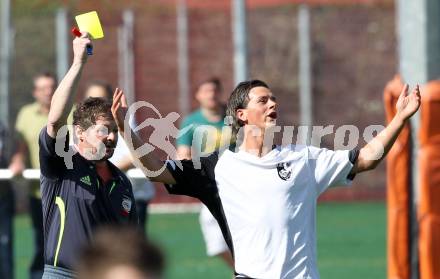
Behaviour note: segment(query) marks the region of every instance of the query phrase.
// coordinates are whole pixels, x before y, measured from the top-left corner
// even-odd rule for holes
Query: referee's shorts
[[[42,278],[43,279],[72,279],[76,278],[76,274],[72,271],[64,268],[52,266],[50,265],[45,265],[44,268],[44,272]]]

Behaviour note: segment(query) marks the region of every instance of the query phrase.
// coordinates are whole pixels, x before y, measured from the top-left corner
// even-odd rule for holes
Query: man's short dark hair
[[[214,84],[215,87],[217,92],[221,92],[222,90],[222,85],[220,79],[216,77],[211,77],[211,78],[204,80],[201,84],[200,82],[200,86],[204,84],[206,84],[210,83]]]
[[[42,78],[49,78],[53,79],[53,80],[56,86],[57,82],[57,79],[54,74],[50,73],[52,72],[44,71],[46,72],[37,73],[39,74],[34,75],[33,79],[34,83],[37,79]]]
[[[244,81],[238,84],[231,94],[228,100],[227,104],[227,108],[226,115],[232,118],[232,124],[231,122],[232,130],[232,134],[235,136],[238,132],[240,128],[244,125],[236,116],[236,111],[239,109],[243,109],[247,107],[249,100],[249,93],[252,88],[259,87],[264,87],[269,89],[269,86],[264,82],[260,80],[250,80],[248,81]]]
[[[97,231],[91,244],[83,249],[79,258],[79,262],[77,270],[79,279],[101,279],[104,275],[111,267],[124,266],[132,267],[141,273],[147,278],[160,278],[164,271],[165,262],[161,251],[153,244],[147,241],[145,235],[140,232],[137,228],[131,227],[110,226],[101,228]]]
[[[112,99],[113,95],[113,90],[112,86],[108,82],[101,80],[93,80],[87,84],[85,92],[92,87],[96,86],[99,87],[103,88],[106,94],[106,98],[110,100]]]
[[[113,119],[112,115],[111,110],[112,103],[108,100],[104,98],[100,98],[90,97],[85,100],[79,104],[73,114],[73,125],[78,125],[81,129],[86,130],[90,127],[96,124],[96,120],[101,117],[108,119]]]

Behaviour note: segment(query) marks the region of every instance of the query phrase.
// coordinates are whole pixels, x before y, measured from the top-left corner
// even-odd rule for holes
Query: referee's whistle
[[[81,36],[81,32],[80,31],[77,27],[73,27],[71,30],[72,34],[77,37],[80,37]],[[88,56],[93,55],[93,46],[91,45],[87,45],[87,54],[90,55]]]

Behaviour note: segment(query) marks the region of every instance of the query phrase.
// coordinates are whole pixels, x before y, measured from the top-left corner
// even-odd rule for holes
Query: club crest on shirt
[[[277,164],[277,170],[279,177],[283,180],[287,180],[291,177],[292,171],[291,167],[290,169],[291,163],[289,162],[285,163],[281,163]]]
[[[122,213],[125,217],[126,216],[130,213],[132,205],[132,201],[130,197],[126,196],[123,196],[122,205]]]

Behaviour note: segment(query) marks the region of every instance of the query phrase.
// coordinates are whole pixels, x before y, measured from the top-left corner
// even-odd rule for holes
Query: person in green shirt
[[[177,139],[177,153],[180,158],[191,158],[194,152],[210,153],[214,151],[219,147],[229,143],[229,142],[222,143],[222,129],[224,126],[225,108],[221,103],[219,98],[222,90],[220,81],[216,78],[211,78],[200,84],[195,96],[200,106],[199,108],[184,118],[181,124],[181,131],[186,131],[181,134],[180,133]],[[216,128],[214,129],[209,129],[210,132],[200,137],[194,134],[199,126],[203,126],[208,126]],[[185,128],[191,125],[191,127],[187,132]]]
[[[42,73],[35,76],[33,80],[33,96],[36,102],[24,106],[19,112],[16,121],[15,128],[18,140],[17,143],[17,151],[12,157],[9,167],[14,176],[20,175],[25,168],[39,169],[39,154],[38,137],[41,130],[47,123],[51,100],[56,87],[56,79],[51,73]],[[42,277],[44,266],[44,260],[43,256],[44,250],[43,227],[41,196],[39,188],[39,181],[30,181],[29,204],[29,209],[31,216],[33,228],[35,251],[32,263],[30,267],[30,279]]]
[[[203,153],[209,153],[213,152],[220,147],[229,144],[229,137],[222,137],[222,130],[225,124],[225,108],[220,101],[220,97],[222,89],[220,80],[216,78],[210,78],[199,85],[195,97],[201,107],[186,117],[185,117],[181,124],[181,132],[177,139],[177,155],[179,159],[190,159]],[[205,242],[207,255],[220,257],[231,267],[233,267],[233,261],[232,256],[222,234],[219,226],[216,220],[209,211],[206,206],[202,206],[199,218],[201,228]],[[206,129],[196,129],[201,126],[208,128]],[[188,131],[185,130],[189,127]]]

